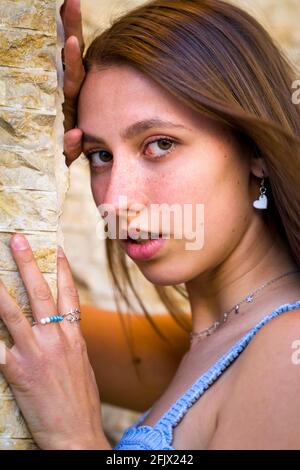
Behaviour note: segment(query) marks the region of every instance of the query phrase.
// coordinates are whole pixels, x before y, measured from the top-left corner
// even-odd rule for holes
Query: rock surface
[[[1,0],[0,11],[0,276],[9,293],[16,301],[31,322],[32,318],[27,294],[8,246],[12,233],[21,232],[27,236],[39,266],[56,299],[56,261],[57,243],[62,244],[62,238],[59,222],[61,207],[68,184],[68,175],[62,152],[63,133],[62,98],[62,68],[59,60],[62,43],[62,28],[59,22],[59,41],[57,37],[57,27],[58,9],[62,1],[50,0]],[[0,374],[0,449],[35,449],[35,445],[13,398],[11,391],[4,379]],[[0,320],[0,339],[11,347],[12,341],[4,325]]]

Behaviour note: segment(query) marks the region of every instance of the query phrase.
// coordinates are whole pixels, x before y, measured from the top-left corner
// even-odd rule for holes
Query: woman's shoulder
[[[294,368],[298,352],[300,362],[300,307],[284,312],[273,318],[266,323],[257,331],[244,351],[240,356],[237,362],[235,369],[234,379],[236,383],[245,384],[247,394],[249,389],[247,385],[250,380],[257,384],[259,380],[266,387],[272,387],[276,381],[291,379],[295,375],[299,381],[300,377],[300,363],[298,368]]]
[[[289,376],[297,375],[300,380],[300,363],[298,368],[294,368],[298,350],[299,362],[300,362],[300,307],[298,307],[280,314],[269,321],[258,330],[241,356],[238,362],[235,375],[236,381],[247,382],[252,379],[256,381],[261,380],[265,386],[273,386],[275,381],[281,379],[288,379]]]
[[[288,371],[285,367],[295,362],[294,358],[297,354],[297,347],[299,350],[299,361],[300,359],[300,302],[287,303],[282,305],[269,314],[253,328],[254,335],[245,349],[238,359],[235,369],[234,380],[244,380],[248,377],[257,376],[259,371],[262,377],[268,372],[270,374],[271,371],[277,372],[276,376],[279,376],[281,371],[287,375]],[[292,367],[290,371],[295,371]]]
[[[300,417],[300,307],[286,312],[274,318],[267,323],[258,331],[237,361],[231,384],[230,391],[224,399],[220,412],[218,430],[210,448],[230,448],[232,442],[235,448],[256,449],[279,448],[284,449],[300,448],[300,437],[297,429]]]
[[[284,312],[273,318],[265,324],[258,330],[246,349],[243,359],[243,367],[248,367],[252,369],[254,363],[258,367],[263,367],[265,360],[270,363],[270,359],[274,359],[275,361],[273,365],[274,368],[282,366],[289,361],[295,347],[295,342],[300,341],[300,304],[299,307]]]

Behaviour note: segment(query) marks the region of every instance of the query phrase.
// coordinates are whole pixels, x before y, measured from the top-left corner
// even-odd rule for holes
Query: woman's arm
[[[155,332],[143,314],[124,314],[125,325],[129,325],[129,316],[134,345],[135,357],[142,359],[137,367],[140,374],[141,382],[138,378],[119,314],[114,311],[105,310],[85,305],[81,307],[82,317],[81,327],[87,344],[89,356],[96,378],[100,392],[102,401],[118,406],[141,412],[149,408],[165,389],[171,380],[184,354],[188,348],[188,335],[183,329],[179,327],[169,314],[157,314],[152,317],[158,327],[170,340],[173,346],[168,347]]]

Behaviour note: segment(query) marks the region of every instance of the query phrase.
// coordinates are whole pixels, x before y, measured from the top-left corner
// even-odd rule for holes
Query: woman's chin
[[[183,272],[182,274],[179,266],[178,269],[174,269],[174,266],[169,262],[163,266],[164,263],[159,263],[151,264],[153,265],[142,263],[136,263],[139,269],[145,278],[150,282],[156,285],[165,286],[178,285],[183,283],[187,280]]]

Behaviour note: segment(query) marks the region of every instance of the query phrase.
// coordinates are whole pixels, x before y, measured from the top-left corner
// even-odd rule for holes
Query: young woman
[[[151,358],[142,379],[144,388],[148,379],[148,394],[137,402],[136,409],[145,411],[140,419],[126,431],[115,449],[299,449],[300,387],[299,343],[300,327],[299,242],[300,114],[292,99],[292,84],[296,77],[292,68],[260,25],[246,13],[231,4],[216,0],[155,0],[125,15],[92,42],[85,55],[83,70],[80,60],[81,39],[78,3],[70,0],[65,4],[66,48],[65,112],[67,116],[65,150],[68,165],[83,151],[90,163],[92,192],[97,206],[107,205],[128,239],[108,240],[108,255],[116,286],[126,296],[117,276],[121,267],[126,278],[125,254],[131,256],[144,276],[154,285],[167,306],[171,305],[163,287],[185,285],[192,316],[191,344],[185,349],[182,335],[178,347],[183,355],[172,378],[170,373],[179,355],[169,353],[163,366],[158,362],[163,350],[148,349],[148,358],[153,353],[161,377],[165,366],[167,380],[149,379],[150,372],[156,374]],[[59,258],[59,292],[57,309],[37,268],[25,238],[16,235],[12,240],[12,251],[27,289],[37,324],[32,327],[21,315],[17,306],[1,285],[1,314],[15,341],[15,346],[7,352],[7,363],[2,368],[37,443],[42,449],[110,449],[101,422],[102,389],[111,390],[100,378],[114,376],[103,371],[104,359],[98,356],[96,342],[103,341],[112,357],[106,356],[106,363],[123,378],[123,404],[134,403],[130,396],[143,388],[130,381],[132,371],[128,357],[122,357],[120,345],[115,344],[121,333],[113,324],[102,333],[100,319],[86,320],[84,330],[93,345],[93,364],[100,363],[98,381],[100,396],[77,322],[44,323],[43,318],[55,310],[62,315],[80,306],[66,259],[61,251]],[[148,241],[145,247],[129,240],[129,227],[151,238],[149,219],[141,217],[146,209],[163,205],[192,206],[193,228],[197,225],[196,205],[204,206],[203,245],[195,250],[187,249],[187,237],[176,238],[173,223],[164,240]],[[144,208],[133,215],[130,210],[135,203]],[[165,323],[164,334],[168,337],[175,331]],[[144,340],[146,328],[140,324],[140,344]],[[118,403],[118,391],[113,389],[111,402]],[[78,118],[73,111],[79,89]],[[74,20],[66,25],[69,12]],[[123,206],[121,196],[126,197],[127,205]],[[156,235],[165,231],[159,225]]]

